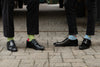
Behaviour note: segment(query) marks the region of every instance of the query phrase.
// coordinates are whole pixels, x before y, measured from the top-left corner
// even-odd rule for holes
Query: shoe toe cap
[[[57,42],[52,45],[57,46],[58,46],[58,43],[60,42]]]

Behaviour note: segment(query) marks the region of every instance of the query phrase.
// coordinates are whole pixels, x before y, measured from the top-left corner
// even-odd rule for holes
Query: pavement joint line
[[[77,59],[76,56],[75,56],[73,51],[71,47],[70,48],[72,53],[75,59]]]
[[[85,63],[87,67],[89,67],[85,61],[86,60],[82,58],[84,63]]]
[[[60,52],[61,60],[62,58],[62,63],[64,63],[64,58],[63,60],[62,52]]]
[[[18,66],[19,67],[20,67],[20,65],[22,61],[22,59],[20,59]]]

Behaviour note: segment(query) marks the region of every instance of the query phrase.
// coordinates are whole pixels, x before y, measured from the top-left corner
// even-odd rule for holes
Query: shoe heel
[[[78,41],[76,41],[75,46],[78,46]]]
[[[78,46],[78,44],[75,44],[75,46]]]
[[[78,43],[76,43],[75,46],[78,46]]]

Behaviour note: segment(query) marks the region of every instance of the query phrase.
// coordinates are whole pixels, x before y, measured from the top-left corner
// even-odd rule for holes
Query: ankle
[[[70,35],[67,37],[71,40],[76,40],[77,38],[77,36],[75,35]]]
[[[9,41],[14,40],[14,37],[10,37],[6,39]]]
[[[91,36],[89,35],[85,35],[84,38],[90,40],[91,40]]]
[[[29,42],[33,40],[34,39],[35,39],[34,35],[28,35],[28,37],[27,41],[29,41]]]

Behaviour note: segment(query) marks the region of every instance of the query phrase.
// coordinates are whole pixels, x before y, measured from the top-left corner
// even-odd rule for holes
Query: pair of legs
[[[88,36],[94,35],[95,29],[96,14],[96,0],[84,0],[86,1],[87,11],[87,25],[86,36],[85,36],[81,46],[80,45],[80,49],[84,49],[89,48],[91,44],[90,37]],[[67,41],[68,39],[73,40],[71,43],[73,42],[73,43],[73,44],[70,45],[74,45],[74,42],[73,41],[75,41],[76,44],[79,44],[76,42],[78,42],[76,37],[74,37],[78,34],[76,20],[76,9],[77,1],[79,0],[66,0],[65,3],[65,8],[67,19],[69,30],[69,37],[64,41],[69,42]],[[59,44],[63,44],[61,43],[56,43],[56,45]],[[88,43],[83,43],[86,42]],[[86,47],[81,47],[84,46]]]
[[[67,0],[65,4],[65,8],[68,22],[69,30],[69,35],[74,35],[78,34],[77,30],[76,19],[76,10],[77,0]],[[86,6],[87,10],[87,19],[88,17],[87,22],[87,29],[86,34],[89,35],[94,35],[95,28],[96,14],[96,0],[86,0],[86,4],[87,8]]]
[[[29,38],[33,38],[33,35],[39,34],[39,0],[28,0],[27,3],[27,34],[32,37]],[[2,13],[3,21],[3,25],[4,29],[3,27],[4,31],[4,36],[8,38],[9,39],[10,37],[10,39],[14,37],[14,16],[13,18],[14,12],[13,14],[14,10],[14,0],[2,0]],[[10,44],[10,40],[8,43]],[[33,43],[36,42],[35,40]],[[37,44],[39,45],[38,42]],[[9,45],[8,46],[9,48]]]

